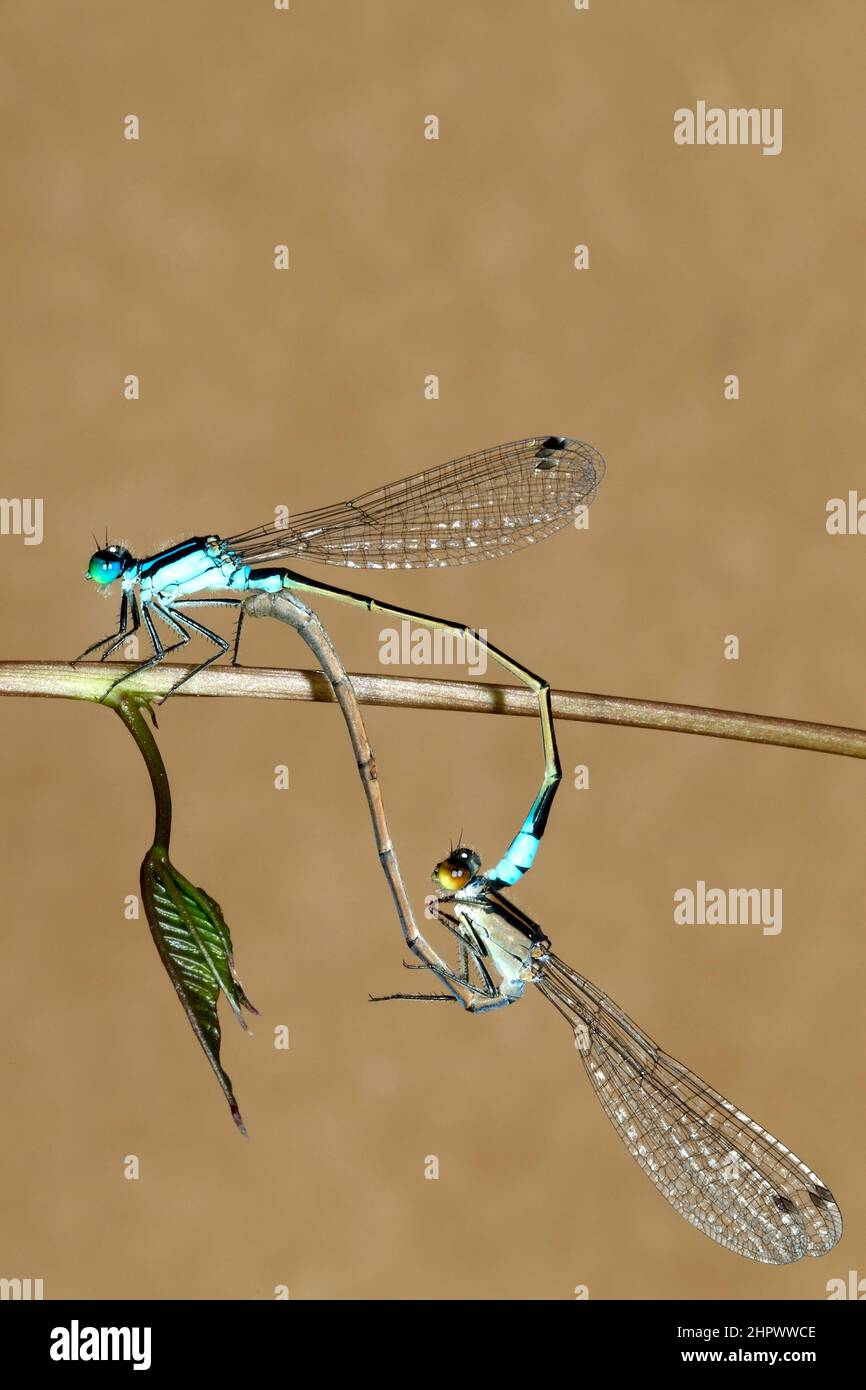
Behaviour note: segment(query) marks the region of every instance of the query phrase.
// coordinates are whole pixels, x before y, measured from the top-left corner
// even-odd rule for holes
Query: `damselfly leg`
[[[482,994],[492,1000],[497,998],[500,1005],[509,1001],[498,999],[498,990],[484,962],[482,951],[476,940],[469,939],[458,918],[447,912],[441,905],[435,914],[436,920],[457,939],[458,965],[453,978],[469,988],[476,988],[471,978],[471,966],[476,970]],[[370,1002],[385,1002],[399,1000],[415,1001],[440,1000],[457,1000],[457,996],[452,993],[394,993],[383,996],[369,996]],[[403,968],[410,970],[432,970],[439,978],[443,978],[442,974],[427,962],[410,963],[403,961]]]
[[[86,656],[104,646],[110,644],[99,659],[104,662],[112,653],[140,628],[141,622],[138,603],[134,592],[129,595],[122,593],[118,625],[118,628],[112,633],[88,647],[70,663],[74,667],[83,661]],[[131,606],[132,624],[130,628],[128,619]]]
[[[229,650],[229,643],[218,634],[195,620],[184,611],[184,623],[215,644],[217,650],[176,682],[158,703],[162,704],[181,687],[216,661]],[[239,608],[238,626],[239,629],[243,600],[239,599],[180,599],[173,604],[173,608],[206,607]]]
[[[217,633],[198,622],[185,612],[181,621],[176,612],[177,608],[196,607],[236,607],[243,602],[239,599],[195,599],[174,601],[171,605],[153,600],[142,605],[142,616],[153,650],[152,656],[115,680],[105,693],[109,694],[117,686],[162,662],[166,656],[188,644],[192,639],[191,629],[213,643],[217,650],[180,678],[157,703],[162,704],[184,684],[209,666],[228,651],[229,643]],[[165,646],[160,638],[150,611],[155,612],[159,617],[177,636],[178,640]]]

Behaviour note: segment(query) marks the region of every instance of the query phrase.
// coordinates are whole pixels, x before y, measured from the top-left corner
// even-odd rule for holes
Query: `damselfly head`
[[[109,585],[119,578],[132,563],[132,555],[125,548],[115,545],[107,545],[94,553],[91,557],[85,577],[103,586]]]
[[[481,866],[481,858],[473,849],[459,845],[448,857],[435,866],[431,878],[445,893],[454,893],[466,888],[477,873]]]

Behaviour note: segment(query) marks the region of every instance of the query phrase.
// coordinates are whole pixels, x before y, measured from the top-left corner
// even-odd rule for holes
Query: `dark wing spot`
[[[824,1187],[820,1187],[813,1191],[809,1190],[809,1195],[814,1205],[819,1209],[829,1205],[835,1205],[835,1200],[831,1192]]]
[[[789,1198],[783,1195],[776,1195],[773,1199],[776,1206],[781,1210],[790,1214],[797,1214],[798,1210],[796,1203]]]
[[[559,461],[554,455],[555,451],[563,450],[568,442],[564,437],[549,436],[535,453],[536,462],[535,472],[552,470],[558,466]]]

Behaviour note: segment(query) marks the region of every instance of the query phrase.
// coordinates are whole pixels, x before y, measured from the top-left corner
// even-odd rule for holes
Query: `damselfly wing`
[[[672,1207],[699,1230],[728,1249],[763,1263],[782,1264],[830,1252],[842,1234],[842,1214],[825,1183],[782,1143],[684,1065],[663,1052],[612,1000],[550,952],[539,969],[538,988],[572,1026],[578,1051],[597,1097],[625,1146]]]
[[[246,564],[255,565],[291,556],[336,565],[363,568],[411,568],[451,566],[507,555],[557,532],[574,519],[578,508],[592,504],[606,467],[600,453],[588,443],[558,436],[537,436],[488,448],[377,488],[335,505],[293,516],[287,529],[264,525],[223,541],[224,547]]]

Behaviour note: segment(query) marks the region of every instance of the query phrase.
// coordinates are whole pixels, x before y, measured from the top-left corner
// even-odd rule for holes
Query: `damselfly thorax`
[[[496,870],[489,877],[479,874],[480,860],[475,852],[463,846],[459,846],[433,870],[433,880],[437,887],[436,915],[442,924],[449,924],[468,949],[470,959],[486,987],[492,984],[503,1003],[521,998],[527,985],[538,982],[540,967],[550,943],[536,922],[498,891]]]

